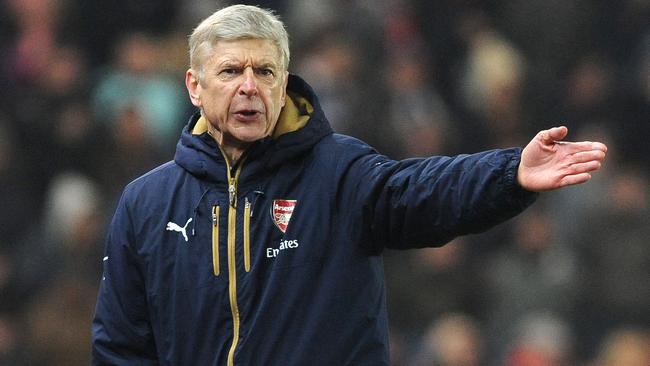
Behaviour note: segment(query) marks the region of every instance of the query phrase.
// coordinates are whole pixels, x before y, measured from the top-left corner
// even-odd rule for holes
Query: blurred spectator
[[[41,75],[49,71],[47,66],[56,47],[56,38],[60,25],[60,16],[61,4],[54,0],[8,0],[7,9],[15,21],[17,30],[17,36],[5,62],[6,72],[11,74],[18,82],[30,84],[41,77]]]
[[[165,58],[163,52],[152,37],[141,33],[132,33],[125,36],[116,47],[115,59],[107,71],[102,72],[93,96],[93,105],[97,118],[102,122],[109,124],[117,120],[124,110],[130,108],[135,108],[145,124],[146,135],[151,136],[155,144],[161,148],[165,146],[174,146],[174,142],[180,135],[180,130],[185,121],[187,108],[186,96],[182,91],[182,79],[178,77],[174,79],[159,71],[160,60]]]
[[[478,366],[484,364],[483,353],[483,337],[482,332],[477,322],[467,315],[460,313],[446,313],[442,315],[431,324],[422,340],[422,343],[414,360],[411,365],[418,366]]]
[[[0,115],[0,365],[19,365],[21,342],[18,332],[20,325],[17,314],[24,304],[19,295],[20,291],[17,281],[19,277],[14,252],[18,247],[18,240],[28,229],[34,215],[35,204],[33,191],[27,181],[27,177],[23,159],[17,152],[15,146],[17,142],[14,135],[10,135],[5,119]]]
[[[387,56],[384,76],[386,84],[388,111],[385,129],[394,139],[386,153],[395,158],[401,158],[442,154],[452,150],[456,145],[457,134],[452,128],[449,111],[443,99],[433,87],[433,80],[437,76],[435,68],[425,52],[421,37],[415,28],[410,11],[400,8],[393,9],[387,21]]]
[[[96,297],[97,283],[76,274],[62,276],[41,291],[26,312],[25,346],[29,351],[28,357],[29,365],[67,366],[74,365],[90,365],[91,320],[94,313],[94,302],[87,300]]]
[[[89,87],[88,80],[88,74],[89,70],[86,63],[85,55],[77,47],[70,45],[59,45],[52,52],[51,58],[47,61],[47,72],[44,72],[38,80],[38,88],[42,91],[61,101],[67,98],[73,99],[83,96],[85,97]]]
[[[455,135],[452,131],[446,107],[435,91],[430,89],[425,83],[427,76],[425,64],[416,55],[397,56],[388,63],[387,70],[389,101],[389,112],[388,125],[392,130],[391,134],[394,138],[391,157],[401,158],[439,154],[451,150],[454,145]]]
[[[650,145],[647,141],[647,137],[650,136],[650,125],[649,121],[650,111],[650,24],[634,51],[636,56],[633,60],[630,68],[633,72],[626,72],[622,80],[628,87],[628,92],[623,105],[623,110],[617,121],[617,130],[620,129],[620,133],[617,137],[620,145],[626,149],[622,152],[626,158],[641,163],[640,167],[650,174],[650,163],[647,158],[650,154]]]
[[[294,2],[287,10],[287,25],[291,31],[292,63],[288,70],[302,76],[315,90],[319,97],[319,102],[327,113],[327,117],[335,132],[349,134],[363,139],[381,151],[389,151],[392,143],[385,131],[386,99],[383,76],[384,66],[382,15],[386,5],[375,2],[370,6],[363,1],[328,0],[320,1]]]
[[[526,131],[526,116],[522,109],[521,96],[524,81],[526,62],[521,52],[494,29],[489,24],[482,14],[475,17],[468,17],[463,25],[463,34],[468,46],[467,56],[464,69],[459,81],[464,105],[468,107],[468,117],[473,121],[479,133],[476,138],[487,142],[478,143],[477,148],[493,148],[499,146],[520,146],[526,142],[522,136]]]
[[[308,37],[321,33],[319,30],[329,27],[339,21],[340,10],[337,6],[337,0],[307,0],[296,2],[288,9],[287,16],[287,20],[291,26],[291,31],[298,37]]]
[[[90,63],[95,67],[104,65],[109,62],[113,48],[123,38],[127,35],[136,32],[145,32],[151,34],[162,35],[174,28],[177,20],[177,14],[180,9],[186,6],[186,2],[181,2],[177,0],[140,0],[136,2],[128,0],[98,1],[69,0],[65,2],[69,8],[70,18],[69,25],[75,32],[70,36],[85,50],[90,52]]]
[[[645,366],[650,365],[650,330],[641,328],[620,328],[609,333],[605,339],[600,349],[596,360],[593,366]]]
[[[474,18],[476,13],[481,11],[481,4],[486,2],[472,1],[417,0],[403,2],[410,3],[413,8],[413,20],[422,36],[428,52],[428,58],[434,65],[438,73],[434,87],[439,90],[454,113],[467,108],[459,98],[460,93],[458,80],[461,73],[461,68],[467,52],[467,43],[463,29],[467,23],[467,19]],[[462,124],[463,132],[467,131],[466,121],[462,119],[458,122]]]
[[[3,251],[14,247],[16,239],[25,231],[25,225],[29,223],[35,203],[33,187],[27,181],[27,171],[24,166],[25,162],[18,150],[16,136],[8,128],[4,116],[0,115],[0,230],[0,257]]]
[[[561,319],[549,314],[541,313],[530,313],[517,324],[517,334],[509,350],[505,360],[502,364],[509,366],[566,366],[573,365],[575,361],[572,354],[572,340],[573,336],[569,326]]]
[[[576,324],[581,325],[578,329],[583,337],[587,354],[599,342],[602,335],[614,328],[630,324],[642,326],[650,326],[650,288],[647,281],[650,276],[650,248],[647,241],[650,236],[650,197],[648,177],[642,171],[633,166],[618,168],[606,192],[608,207],[603,210],[593,210],[588,217],[589,226],[575,233],[574,240],[581,259],[580,284],[580,306],[576,314]]]
[[[15,255],[17,266],[16,280],[24,301],[33,300],[38,292],[45,289],[62,275],[75,275],[96,286],[101,269],[100,257],[102,252],[104,212],[102,199],[95,183],[84,176],[74,173],[66,173],[58,176],[53,180],[48,193],[42,222],[29,222],[29,231],[26,236],[16,248]]]
[[[558,242],[548,212],[544,209],[543,202],[539,203],[513,221],[513,237],[509,243],[486,259],[485,264],[481,266],[484,271],[480,276],[485,279],[487,285],[485,311],[488,321],[487,326],[490,349],[498,356],[504,352],[517,335],[517,322],[522,321],[532,312],[546,312],[564,317],[573,309],[576,300],[575,296],[577,280],[576,254],[568,247]]]
[[[108,139],[110,143],[110,151],[101,162],[103,167],[102,175],[103,187],[109,196],[115,203],[125,185],[154,166],[170,159],[171,155],[161,153],[159,145],[155,143],[155,137],[151,135],[141,114],[136,106],[127,105],[115,117],[110,126]]]
[[[229,5],[230,1],[226,0],[184,0],[182,6],[178,7],[177,29],[182,30],[190,29],[203,19],[205,18],[206,14],[210,14],[216,10]],[[240,3],[246,3],[244,0]],[[253,3],[248,5],[254,5]],[[277,8],[271,8],[278,10]]]
[[[33,73],[29,81],[12,79],[7,112],[7,117],[13,128],[16,152],[24,166],[19,167],[31,178],[22,184],[29,185],[36,205],[29,209],[37,209],[50,179],[62,169],[75,169],[90,171],[83,159],[96,160],[98,152],[94,149],[100,145],[90,140],[95,127],[94,120],[80,112],[87,108],[85,97],[90,86],[87,77],[89,71],[85,62],[85,57],[75,46],[54,44],[49,49],[43,72]],[[84,145],[87,149],[81,157],[81,152],[74,152],[70,150],[73,144]],[[66,121],[76,120],[75,125],[66,125]],[[66,153],[59,155],[59,148],[67,149]],[[71,109],[76,109],[71,115]]]
[[[372,134],[372,128],[379,128],[383,126],[373,126],[377,121],[372,118],[377,116],[376,99],[382,99],[381,89],[369,89],[361,80],[360,57],[359,50],[353,42],[346,34],[340,31],[324,30],[324,35],[319,35],[305,53],[303,59],[295,62],[293,69],[300,75],[305,75],[306,79],[318,93],[320,103],[327,112],[328,119],[335,131],[341,133]],[[377,141],[377,135],[373,140]]]
[[[90,325],[93,312],[93,301],[100,277],[104,214],[102,199],[95,183],[84,176],[74,173],[66,173],[55,177],[48,192],[43,222],[30,226],[30,232],[15,249],[16,273],[15,280],[22,306],[18,310],[27,323],[19,328],[29,364],[38,365],[78,365],[87,364],[89,359]]]
[[[543,62],[546,66],[542,71],[547,71],[556,75],[558,70],[567,62],[572,60],[585,48],[590,46],[589,37],[596,19],[592,16],[600,9],[591,0],[576,0],[569,2],[558,0],[532,0],[524,2],[511,0],[501,2],[497,7],[498,15],[495,19],[515,38],[518,44],[525,48],[527,53],[533,57],[539,62]],[[563,52],[548,52],[553,51],[563,50]]]
[[[382,21],[386,17],[389,6],[393,1],[385,2],[378,2],[363,0],[307,0],[303,1],[271,0],[265,0],[270,5],[277,5],[276,9],[285,14],[286,22],[291,31],[294,46],[292,51],[300,52],[300,46],[304,46],[308,42],[323,36],[334,30],[344,33],[347,40],[352,42],[358,49],[363,50],[362,54],[366,62],[373,63],[377,61],[373,59],[374,54],[370,52],[380,39],[382,28]],[[252,4],[260,4],[256,1],[247,1]]]
[[[46,168],[51,177],[62,171],[78,171],[96,179],[101,179],[106,167],[100,164],[109,152],[109,147],[106,129],[96,123],[88,106],[83,100],[71,100],[61,106],[59,111],[52,116],[53,125],[48,136],[48,146],[59,153],[48,155]]]
[[[390,319],[392,332],[405,333],[411,337],[420,337],[430,323],[443,314],[449,312],[458,312],[471,313],[477,310],[482,300],[479,295],[478,282],[475,275],[471,270],[468,264],[467,251],[471,250],[465,238],[458,238],[442,248],[428,248],[405,252],[387,252],[385,256],[386,278],[388,289],[388,304],[391,315]]]
[[[569,73],[564,100],[566,120],[575,128],[587,126],[594,121],[605,120],[612,120],[618,122],[620,109],[619,100],[620,91],[615,89],[613,82],[613,76],[614,70],[610,63],[597,55],[591,55],[579,59]]]

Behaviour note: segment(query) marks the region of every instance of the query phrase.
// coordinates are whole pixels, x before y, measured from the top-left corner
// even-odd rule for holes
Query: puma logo
[[[175,223],[171,221],[167,223],[166,230],[169,231],[173,231],[180,232],[183,236],[186,242],[190,241],[189,240],[186,231],[186,229],[188,225],[192,220],[192,218],[189,218],[184,226],[182,227]]]

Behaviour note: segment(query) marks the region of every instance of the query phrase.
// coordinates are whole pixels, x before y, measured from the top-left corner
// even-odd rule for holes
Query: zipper
[[[250,219],[252,215],[251,206],[251,202],[245,197],[244,218],[244,230],[243,234],[244,240],[244,264],[245,272],[250,272],[251,261],[250,254]]]
[[[239,177],[245,157],[238,164],[233,175],[229,160],[223,150],[219,147],[226,163],[228,186],[229,204],[228,210],[227,245],[229,284],[229,297],[233,323],[233,336],[227,359],[227,366],[234,366],[234,357],[239,338],[240,324],[240,316],[237,302],[236,267],[236,238],[237,216],[237,185]]]
[[[212,241],[213,263],[214,276],[219,276],[220,272],[219,255],[219,216],[220,208],[217,204],[212,207]]]
[[[237,301],[236,272],[236,259],[235,255],[236,251],[236,229],[237,199],[236,194],[237,180],[241,171],[241,162],[235,173],[235,177],[231,177],[231,169],[228,170],[229,189],[228,187],[230,203],[228,213],[228,238],[227,238],[229,281],[229,290],[231,311],[233,319],[233,338],[227,361],[227,366],[234,366],[234,356],[238,341],[240,324],[240,316]]]

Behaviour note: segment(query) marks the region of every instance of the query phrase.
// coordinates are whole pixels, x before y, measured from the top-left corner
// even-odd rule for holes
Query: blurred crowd
[[[290,71],[301,75],[315,88],[334,130],[361,138],[392,158],[471,152],[499,147],[522,146],[540,129],[565,123],[573,140],[599,140],[611,148],[605,166],[588,184],[542,195],[540,200],[521,216],[486,233],[460,238],[442,248],[385,253],[393,364],[456,366],[491,365],[524,366],[586,365],[599,366],[650,366],[650,182],[650,2],[646,0],[301,0],[262,0],[249,3],[277,10],[289,29],[292,53]],[[187,65],[187,36],[200,20],[230,1],[198,0],[85,1],[81,0],[7,0],[0,3],[0,339],[0,365],[86,365],[90,358],[90,327],[101,270],[104,234],[123,185],[156,165],[171,159],[181,129],[193,111],[182,83]]]

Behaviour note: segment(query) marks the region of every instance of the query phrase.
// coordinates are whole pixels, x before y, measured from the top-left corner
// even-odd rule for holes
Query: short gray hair
[[[259,39],[264,39],[272,41],[280,52],[282,59],[282,67],[287,71],[289,63],[290,56],[288,35],[283,23],[273,11],[249,5],[233,5],[219,10],[201,22],[193,31],[189,39],[189,47],[190,67],[199,72],[199,78],[202,79],[203,73],[203,65],[207,57],[209,57],[214,43],[220,40]]]

